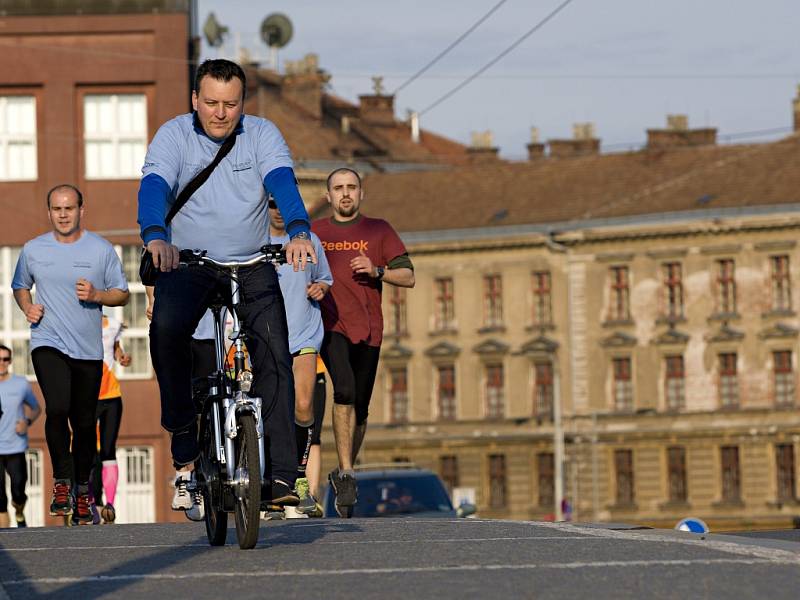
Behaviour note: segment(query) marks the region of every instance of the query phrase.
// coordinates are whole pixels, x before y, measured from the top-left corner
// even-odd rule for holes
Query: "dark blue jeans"
[[[189,464],[199,457],[199,449],[196,433],[196,411],[191,397],[192,362],[191,343],[192,335],[204,313],[217,295],[230,300],[230,285],[228,277],[208,267],[194,266],[160,274],[155,287],[155,300],[150,328],[151,356],[161,392],[162,426],[172,433],[172,456],[176,465]],[[254,372],[253,393],[262,398],[262,413],[269,442],[267,451],[271,464],[271,475],[292,484],[296,479],[297,463],[294,424],[294,384],[284,304],[275,269],[266,263],[239,270],[240,294],[238,317],[247,324],[248,336],[246,343]]]

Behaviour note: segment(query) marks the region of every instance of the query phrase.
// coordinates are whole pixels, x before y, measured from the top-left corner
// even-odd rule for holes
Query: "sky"
[[[532,125],[539,129],[541,140],[572,137],[572,123],[593,122],[604,151],[620,151],[642,145],[647,128],[665,127],[667,114],[688,114],[690,127],[718,127],[720,143],[763,141],[786,135],[792,128],[792,102],[800,82],[800,49],[796,29],[800,16],[798,0],[761,0],[757,3],[732,0],[574,0],[482,75],[454,95],[421,115],[421,127],[468,144],[471,133],[490,130],[503,158],[525,159]],[[294,27],[293,39],[279,53],[279,63],[318,53],[320,66],[331,75],[330,92],[356,103],[358,95],[372,93],[372,76],[381,76],[388,93],[396,89],[491,10],[501,0],[305,0],[258,2],[243,0],[198,0],[199,29],[211,11],[230,31],[223,49],[233,57],[236,40],[254,56],[267,57],[267,49],[258,36],[261,21],[269,14],[279,12],[289,17]],[[396,117],[404,119],[408,108],[421,112],[516,42],[565,0],[506,0],[489,18],[426,73],[398,92],[395,98]],[[221,55],[203,41],[204,58]]]

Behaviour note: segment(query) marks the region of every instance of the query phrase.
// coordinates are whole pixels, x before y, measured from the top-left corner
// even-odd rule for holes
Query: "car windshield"
[[[426,512],[447,512],[453,510],[448,494],[436,476],[431,474],[410,477],[357,479],[358,491],[358,499],[353,512],[353,517],[377,517]]]

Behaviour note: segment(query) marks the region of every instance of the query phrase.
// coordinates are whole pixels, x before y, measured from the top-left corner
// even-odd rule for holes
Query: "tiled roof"
[[[395,120],[393,125],[373,124],[358,118],[359,107],[337,96],[323,92],[321,96],[321,118],[310,114],[300,106],[281,96],[281,77],[270,71],[258,71],[256,76],[248,75],[249,90],[244,112],[260,115],[274,122],[282,132],[295,159],[299,161],[336,161],[345,162],[350,154],[356,160],[365,161],[378,169],[384,163],[398,163],[451,166],[468,164],[469,159],[465,145],[425,130],[421,131],[419,144],[412,142],[409,124]],[[350,134],[341,134],[341,116],[347,116],[350,120]]]
[[[587,156],[567,159],[542,159],[535,162],[452,168],[446,171],[367,175],[365,182],[364,213],[389,220],[397,230],[406,232],[554,223],[692,210],[800,203],[800,134],[796,133],[780,141],[762,144],[714,146]]]

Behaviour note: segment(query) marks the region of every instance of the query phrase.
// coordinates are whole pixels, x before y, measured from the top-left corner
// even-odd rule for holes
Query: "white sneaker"
[[[298,519],[309,518],[308,515],[298,512],[297,507],[289,506],[285,506],[285,519]]]
[[[174,485],[175,489],[172,501],[172,510],[179,511],[183,511],[191,509],[193,505],[193,501],[192,496],[188,488],[193,479],[191,471],[182,471],[176,473],[176,479]]]
[[[202,521],[204,518],[204,507],[202,494],[198,489],[190,493],[193,499],[193,503],[191,507],[185,511],[186,517],[192,521]]]

